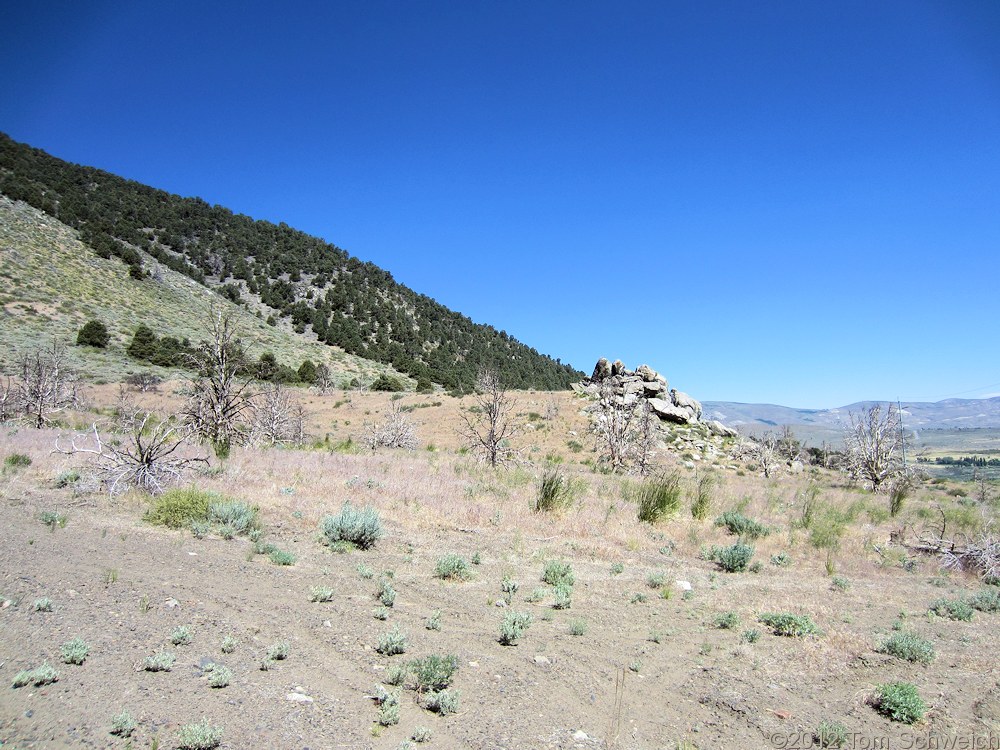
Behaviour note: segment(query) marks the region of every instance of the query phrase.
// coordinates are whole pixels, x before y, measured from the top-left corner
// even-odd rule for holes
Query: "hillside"
[[[162,268],[155,279],[134,280],[122,273],[120,260],[100,258],[77,238],[77,233],[39,210],[0,196],[0,366],[10,363],[16,351],[55,339],[65,343],[75,341],[78,329],[88,320],[98,318],[106,324],[112,337],[108,349],[73,349],[83,373],[94,379],[119,380],[130,371],[158,369],[130,359],[124,353],[138,324],[143,323],[164,335],[196,342],[203,338],[207,313],[212,305],[233,306],[193,280],[167,268]],[[252,356],[270,350],[278,361],[297,368],[306,359],[327,365],[338,380],[347,382],[354,377],[367,381],[390,369],[323,344],[310,342],[282,327],[272,327],[251,315],[242,315],[241,324]]]
[[[255,220],[196,198],[183,198],[92,168],[69,163],[0,135],[0,193],[28,203],[80,232],[80,238],[103,258],[125,262],[129,277],[139,283],[156,264],[179,272],[236,303],[260,310],[271,323],[287,320],[297,334],[385,364],[418,379],[430,380],[451,389],[469,390],[482,367],[494,368],[512,388],[565,389],[584,374],[515,340],[505,332],[477,323],[396,282],[390,273],[370,263],[360,261],[338,247],[284,225]]]

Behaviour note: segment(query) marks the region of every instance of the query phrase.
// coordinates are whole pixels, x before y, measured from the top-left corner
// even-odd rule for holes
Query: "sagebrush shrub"
[[[379,582],[379,586],[376,591],[375,595],[384,607],[393,607],[396,599],[396,592],[390,583],[388,578],[382,577]]]
[[[186,625],[182,625],[177,627],[172,631],[170,640],[173,645],[188,645],[192,642],[193,636],[190,628]]]
[[[379,516],[376,510],[370,506],[359,508],[354,507],[350,502],[345,502],[340,513],[336,515],[327,515],[321,522],[320,529],[326,544],[331,546],[339,542],[345,542],[361,549],[371,549],[384,534]]]
[[[223,666],[214,665],[209,675],[208,682],[209,687],[216,689],[220,689],[228,686],[232,680],[233,674],[231,670]]]
[[[1000,612],[1000,589],[994,588],[988,588],[978,592],[967,601],[971,607],[979,611],[993,613]]]
[[[47,597],[41,597],[43,598],[36,599],[33,604],[33,610],[37,612],[53,612],[53,605],[51,599]]]
[[[569,622],[568,628],[571,635],[576,636],[584,636],[587,630],[587,622],[581,619],[574,619]]]
[[[15,453],[5,457],[4,462],[4,466],[11,468],[21,468],[29,466],[32,464],[32,459],[25,454]]]
[[[499,632],[500,633],[499,642],[503,645],[513,645],[522,636],[524,631],[529,627],[532,621],[531,615],[527,612],[507,611],[500,625]]]
[[[178,732],[178,750],[211,750],[221,744],[224,729],[211,725],[205,717],[200,723],[185,725]]]
[[[249,534],[253,530],[259,528],[258,509],[243,501],[219,499],[211,501],[208,508],[208,521],[218,527],[222,536],[229,538],[233,536]]]
[[[458,555],[449,552],[438,560],[435,567],[435,576],[444,580],[453,580],[464,581],[471,577],[471,573],[466,560]]]
[[[555,586],[561,584],[565,584],[571,587],[575,582],[575,577],[570,564],[566,562],[554,560],[550,560],[545,564],[541,578],[542,582]]]
[[[294,565],[297,561],[297,557],[293,553],[276,548],[272,548],[267,555],[273,564],[281,566],[289,566]]]
[[[444,689],[443,690],[429,691],[424,697],[424,705],[427,709],[438,713],[443,716],[455,713],[459,710],[460,696],[460,691]]]
[[[389,656],[390,655],[404,654],[408,647],[408,641],[407,634],[403,631],[397,625],[390,631],[381,635],[378,640],[375,649],[378,653]]]
[[[290,651],[290,643],[286,640],[279,640],[270,645],[266,654],[266,659],[277,661],[287,659]]]
[[[89,645],[81,638],[77,637],[68,641],[62,645],[60,651],[65,664],[82,665],[88,656],[90,649]]]
[[[313,586],[310,591],[310,601],[316,603],[323,603],[331,601],[334,595],[334,591],[332,588],[321,586]]]
[[[716,617],[714,621],[715,626],[720,629],[734,629],[739,626],[740,620],[739,616],[734,612],[729,611],[721,614]]]
[[[134,732],[138,725],[126,708],[121,711],[121,712],[112,718],[110,734],[121,737],[130,737]]]
[[[554,586],[554,595],[553,608],[558,610],[571,608],[572,603],[572,596],[573,588],[568,584],[564,582]]]
[[[742,539],[751,540],[756,540],[770,534],[770,528],[754,520],[735,510],[725,512],[715,520],[715,526],[726,527],[730,534],[738,536]]]
[[[458,658],[453,655],[430,655],[410,662],[410,671],[414,676],[418,690],[422,691],[433,690],[442,690],[448,687],[458,667]]]
[[[741,543],[737,543],[729,547],[715,548],[713,550],[714,558],[722,570],[732,573],[746,571],[755,552],[755,547]]]
[[[143,664],[145,671],[156,672],[170,672],[176,660],[175,654],[162,650],[155,654],[145,657]]]
[[[834,721],[833,722],[824,720],[819,725],[815,733],[815,739],[820,748],[840,748],[847,742],[849,733],[847,729],[842,723]]]

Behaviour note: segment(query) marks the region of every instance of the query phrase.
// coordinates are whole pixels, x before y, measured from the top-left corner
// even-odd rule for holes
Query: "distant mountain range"
[[[702,403],[705,418],[718,420],[741,431],[757,433],[784,425],[803,426],[841,430],[849,424],[851,412],[857,414],[877,403],[872,401],[857,402],[843,407],[828,409],[799,409],[769,404],[748,404],[733,402],[707,401]],[[911,430],[987,428],[1000,428],[1000,397],[984,399],[949,399],[936,402],[903,402],[901,406],[904,426]]]

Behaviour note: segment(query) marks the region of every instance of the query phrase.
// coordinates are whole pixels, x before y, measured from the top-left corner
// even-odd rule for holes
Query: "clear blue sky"
[[[398,280],[481,322],[492,323],[538,349],[588,371],[599,356],[648,363],[695,397],[829,408],[865,398],[930,400],[1000,394],[1000,2],[950,0],[565,2],[361,2],[43,2],[6,7],[0,27],[0,130],[55,155],[316,234],[391,271]]]

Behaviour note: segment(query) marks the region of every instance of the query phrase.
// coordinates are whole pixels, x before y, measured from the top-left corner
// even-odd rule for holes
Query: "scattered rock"
[[[533,658],[533,662],[538,665],[547,665],[551,663],[550,659],[543,655],[535,655]]]
[[[172,609],[180,606],[179,601],[173,598],[171,598],[165,601],[165,607]]]
[[[301,703],[311,703],[315,701],[311,696],[296,692],[291,692],[286,697],[288,701],[296,702]]]
[[[588,741],[592,738],[585,732],[581,730],[577,730],[577,731],[573,733],[572,737],[574,740],[579,742]]]
[[[596,382],[600,382],[611,376],[611,366],[608,360],[602,357],[597,362],[591,378],[592,381]]]
[[[675,581],[675,584],[679,590],[684,591],[688,591],[692,590],[692,584],[688,581],[679,579]]]

